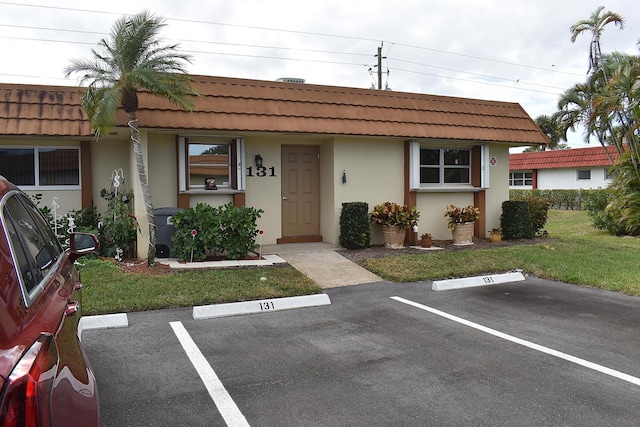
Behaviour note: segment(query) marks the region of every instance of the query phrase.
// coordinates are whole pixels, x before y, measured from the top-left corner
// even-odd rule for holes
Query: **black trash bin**
[[[157,231],[156,232],[156,258],[170,258],[174,256],[173,251],[173,244],[172,237],[175,232],[175,228],[171,220],[171,217],[178,212],[182,211],[184,209],[168,207],[154,209],[156,220]]]

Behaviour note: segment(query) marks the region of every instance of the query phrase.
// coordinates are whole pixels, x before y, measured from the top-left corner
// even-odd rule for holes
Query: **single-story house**
[[[587,189],[606,188],[611,182],[612,177],[609,169],[618,158],[618,153],[614,146],[603,147],[600,145],[592,147],[571,149],[516,153],[510,154],[509,159],[509,189]]]
[[[195,76],[194,88],[199,92],[193,112],[185,112],[165,101],[141,92],[138,117],[153,206],[188,208],[200,203],[248,205],[265,211],[257,224],[263,231],[262,244],[321,241],[338,244],[341,203],[361,200],[372,206],[387,201],[416,206],[421,213],[419,229],[441,239],[451,239],[443,214],[447,205],[475,205],[481,209],[482,219],[476,223],[475,236],[486,237],[488,229],[499,226],[502,202],[508,199],[509,147],[547,144],[547,138],[519,104],[411,93],[219,77]],[[138,256],[145,257],[148,242],[146,218],[138,183],[126,115],[122,112],[113,131],[96,141],[81,105],[78,88],[12,84],[1,84],[0,89],[0,171],[29,192],[42,193],[44,202],[56,197],[61,210],[79,209],[94,204],[102,211],[105,206],[99,190],[110,187],[115,171],[122,171],[128,187],[134,191],[135,211],[142,231],[138,243]],[[381,232],[374,227],[373,244],[382,242]]]

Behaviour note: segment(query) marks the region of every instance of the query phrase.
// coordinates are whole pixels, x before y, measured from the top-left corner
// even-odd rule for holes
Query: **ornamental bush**
[[[208,255],[225,257],[231,259],[237,259],[245,257],[259,246],[254,242],[258,233],[256,222],[264,211],[250,207],[238,207],[229,203],[216,208],[204,203],[199,203],[194,207],[174,214],[172,218],[176,230],[172,238],[176,256],[183,260],[204,261]]]
[[[339,241],[340,245],[348,249],[357,249],[369,247],[371,238],[371,229],[369,221],[368,204],[365,202],[349,202],[342,203],[342,207],[340,219],[340,232]]]
[[[533,231],[530,212],[528,203],[524,201],[504,201],[502,205],[501,226],[503,238],[507,240],[514,240],[533,237]]]

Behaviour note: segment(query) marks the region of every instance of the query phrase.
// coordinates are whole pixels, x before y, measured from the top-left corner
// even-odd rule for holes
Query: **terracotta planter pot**
[[[421,239],[421,247],[428,248],[432,246],[432,238],[430,237],[424,237],[422,238]]]
[[[455,245],[469,245],[473,244],[474,222],[469,222],[467,223],[456,223],[455,227],[452,231],[453,243]]]
[[[502,237],[500,233],[490,233],[489,237],[489,241],[493,243],[500,242],[502,239]]]
[[[400,249],[404,248],[404,242],[406,234],[406,229],[395,226],[383,226],[382,230],[385,244],[385,247],[393,249]]]

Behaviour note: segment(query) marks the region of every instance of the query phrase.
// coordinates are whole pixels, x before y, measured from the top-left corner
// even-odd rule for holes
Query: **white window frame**
[[[480,187],[473,187],[472,183],[473,175],[473,146],[469,145],[442,145],[433,146],[422,143],[419,141],[410,141],[409,146],[409,178],[411,191],[454,191],[458,190],[463,191],[488,189],[490,185],[489,170],[487,163],[489,158],[489,146],[486,144],[475,144],[480,146],[480,168],[481,180]],[[470,158],[469,170],[470,172],[470,183],[456,183],[446,184],[441,182],[428,184],[420,182],[420,148],[437,150],[440,150],[442,156],[443,150],[460,149],[469,150]],[[440,165],[441,169],[444,166]]]
[[[82,179],[82,163],[81,148],[77,146],[18,146],[13,145],[9,146],[2,146],[1,149],[33,150],[34,156],[34,185],[27,185],[16,183],[22,190],[77,190],[81,189]],[[78,184],[60,185],[50,185],[40,184],[40,150],[53,150],[76,150],[78,153]]]
[[[533,185],[533,171],[516,171],[509,173],[509,186],[514,187],[525,187]],[[517,178],[513,176],[518,174],[522,176]],[[516,181],[520,182],[522,183],[516,183]],[[528,174],[531,177],[527,177]],[[529,183],[526,182],[529,181]]]
[[[576,177],[577,181],[587,181],[591,180],[591,169],[578,169],[576,172]],[[587,172],[589,176],[587,178],[581,177],[580,176],[581,172],[583,173]]]
[[[246,183],[244,175],[245,142],[243,138],[231,137],[227,137],[195,135],[181,135],[179,138],[178,163],[179,161],[179,192],[197,192],[218,193],[233,193],[246,190]],[[230,148],[229,159],[230,170],[229,175],[230,180],[235,173],[235,189],[230,182],[228,186],[217,183],[218,190],[204,190],[204,188],[188,188],[188,182],[189,168],[187,150],[189,143],[211,144],[216,145],[229,144]],[[236,164],[231,165],[235,154]]]

